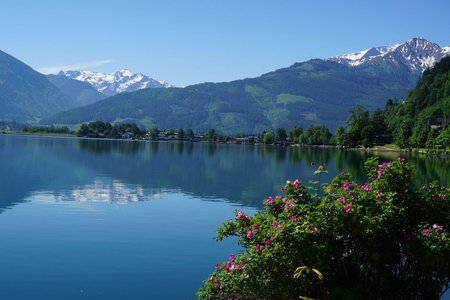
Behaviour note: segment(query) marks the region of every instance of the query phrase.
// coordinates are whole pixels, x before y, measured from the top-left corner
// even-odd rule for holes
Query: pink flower
[[[362,185],[362,189],[365,191],[369,191],[371,187],[372,186],[366,183]]]
[[[235,256],[232,252],[229,257],[229,261],[233,261],[235,258]]]
[[[344,190],[348,190],[351,183],[350,182],[346,182],[344,183],[343,183],[342,187]]]
[[[209,277],[209,281],[214,281],[215,277],[214,276],[210,276],[212,277]]]
[[[337,201],[341,203],[345,201],[345,197],[343,196],[337,199]]]
[[[253,227],[255,230],[259,228],[259,224],[254,224]]]
[[[252,230],[248,230],[246,233],[246,236],[247,238],[251,238],[252,234],[253,234]]]
[[[445,195],[443,194],[438,194],[437,197],[438,200],[444,200],[445,199]]]
[[[241,219],[244,215],[244,214],[242,211],[238,211],[236,214],[235,218],[238,220]]]
[[[245,274],[244,277],[246,279],[247,279],[251,276],[249,274]]]
[[[422,190],[427,190],[428,187],[425,185],[423,185],[422,188]]]
[[[226,262],[224,269],[228,271],[229,271],[231,266],[230,262]]]
[[[312,227],[311,229],[311,233],[314,234],[316,234],[318,230],[317,227]]]
[[[297,220],[297,216],[293,215],[292,217],[291,215],[291,220],[292,222],[296,222]]]
[[[285,192],[285,188],[283,186],[281,189],[281,192]]]
[[[351,209],[349,205],[345,205],[344,207],[343,205],[343,212],[345,213],[349,213]]]
[[[243,268],[241,263],[240,263],[236,265],[235,264],[235,269],[238,270],[242,270],[242,268]]]
[[[380,197],[378,200],[382,202],[385,202],[385,198],[384,197]]]
[[[383,166],[386,166],[388,168],[392,167],[392,162],[385,162],[384,161]]]
[[[290,207],[290,205],[289,204],[285,204],[284,209],[286,211],[288,211]]]
[[[216,265],[215,263],[215,268],[218,269],[221,267],[221,264],[217,263]]]
[[[426,229],[422,230],[422,235],[425,236],[429,235],[430,234],[430,230],[429,229]]]
[[[377,171],[377,178],[380,178],[382,175],[382,171],[383,170],[379,169]]]
[[[267,245],[270,245],[272,241],[269,239],[265,241],[266,246]]]
[[[293,186],[294,189],[297,189],[299,187],[298,183],[294,183]]]
[[[433,228],[437,230],[442,230],[442,226],[438,224],[434,223],[436,224],[433,224]]]
[[[255,246],[256,250],[261,251],[264,247],[262,245],[258,244]]]
[[[398,162],[403,163],[405,160],[406,159],[402,157],[398,157],[397,160]]]
[[[276,221],[273,221],[272,224],[272,226],[274,229],[278,229],[279,227],[279,226]]]
[[[215,285],[216,289],[221,289],[221,284],[220,283],[216,283]]]
[[[289,203],[292,207],[295,203],[295,199],[291,198]]]
[[[377,196],[378,195],[382,194],[382,191],[378,190],[374,190],[376,191],[374,192]]]
[[[273,199],[274,198],[270,197],[266,199],[268,200],[265,201],[265,205],[269,205],[272,204],[273,200]]]

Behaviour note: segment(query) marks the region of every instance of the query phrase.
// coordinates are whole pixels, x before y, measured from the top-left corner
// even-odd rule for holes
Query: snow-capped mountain
[[[169,83],[149,77],[140,73],[133,74],[132,72],[124,68],[123,70],[108,74],[98,72],[86,71],[60,71],[57,75],[62,75],[73,79],[90,83],[93,87],[106,96],[111,96],[119,93],[136,91],[137,90],[148,88],[163,88],[172,87]]]
[[[413,71],[418,71],[422,72],[426,69],[432,66],[443,57],[450,54],[450,46],[444,47],[442,48],[436,44],[428,41],[423,38],[414,38],[407,41],[390,46],[374,47],[363,51],[329,58],[331,60],[343,64],[354,67],[368,63],[383,60],[398,64],[403,64]]]

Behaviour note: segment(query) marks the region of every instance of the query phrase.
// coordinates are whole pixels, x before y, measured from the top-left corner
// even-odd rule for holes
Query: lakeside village
[[[260,134],[244,134],[228,135],[220,134],[213,128],[209,129],[207,133],[201,134],[196,133],[191,129],[162,129],[155,127],[148,129],[141,129],[135,123],[116,124],[100,121],[95,121],[81,124],[76,131],[71,130],[66,126],[32,126],[15,122],[0,121],[0,134],[9,134],[49,135],[70,136],[75,136],[87,138],[134,140],[173,141],[208,142],[235,144],[258,144],[291,146],[333,146],[351,148],[361,148],[385,151],[397,151],[404,150],[425,153],[450,153],[450,137],[446,136],[450,129],[450,119],[444,118],[439,118],[436,125],[431,125],[431,133],[433,133],[434,139],[429,138],[425,147],[398,147],[395,136],[378,123],[377,129],[367,134],[367,128],[374,129],[373,123],[380,120],[376,117],[374,122],[350,122],[348,130],[340,125],[333,136],[327,127],[323,125],[311,125],[304,130],[300,127],[294,127],[287,131],[283,128],[278,128],[273,131],[264,131]]]
[[[108,122],[98,121],[84,123],[75,131],[71,130],[66,126],[32,126],[15,122],[0,121],[0,133],[5,134],[53,135],[70,136],[75,136],[87,138],[100,138],[132,140],[174,141],[209,142],[237,144],[253,144],[325,146],[334,146],[352,148],[371,148],[375,150],[397,151],[404,149],[424,153],[450,153],[450,143],[450,118],[439,118],[436,124],[430,126],[431,131],[427,140],[425,147],[414,147],[410,145],[399,145],[394,134],[386,130],[386,126],[380,126],[380,119],[375,117],[372,121],[372,116],[378,115],[376,110],[368,121],[360,122],[362,118],[355,118],[354,122],[350,123],[347,130],[342,126],[338,127],[334,135],[331,134],[329,129],[323,125],[311,125],[304,130],[300,127],[294,127],[287,131],[283,128],[278,128],[273,131],[264,131],[260,134],[244,134],[228,135],[218,134],[216,130],[211,128],[207,133],[202,134],[194,133],[192,129],[160,129],[156,127],[148,129],[142,129],[133,123],[114,125]],[[377,126],[373,126],[376,122]]]
[[[244,134],[228,135],[220,134],[214,129],[209,129],[207,133],[200,134],[195,132],[191,129],[162,129],[155,127],[148,129],[142,129],[133,123],[114,125],[108,122],[98,121],[84,123],[75,131],[71,130],[66,126],[31,126],[13,122],[0,122],[0,133],[5,134],[53,135],[70,136],[75,136],[87,138],[98,138],[130,140],[176,141],[203,142],[229,143],[232,144],[255,144],[259,143],[285,145],[298,144],[303,140],[304,144],[311,144],[329,145],[333,144],[332,136],[328,129],[324,126],[313,125],[304,132],[301,128],[295,127],[286,132],[285,128],[278,128],[274,132],[268,131],[264,131],[260,134]]]

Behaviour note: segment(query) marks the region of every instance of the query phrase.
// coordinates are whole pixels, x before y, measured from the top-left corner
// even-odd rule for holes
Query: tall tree
[[[361,143],[362,139],[361,133],[364,127],[368,124],[369,120],[369,113],[363,106],[358,104],[349,111],[350,113],[347,121],[348,129],[348,140],[349,146],[355,146]]]
[[[299,138],[303,132],[302,128],[298,127],[294,127],[289,130],[288,135],[292,143],[299,143]]]
[[[181,128],[179,128],[176,133],[176,137],[181,140],[183,140],[185,137],[185,133],[183,129]]]
[[[212,141],[216,139],[217,136],[216,131],[215,129],[211,128],[210,130],[209,128],[208,135],[208,140]]]
[[[158,127],[154,127],[152,128],[151,128],[149,132],[150,132],[151,138],[155,140],[158,139],[158,134],[159,136],[160,131]]]
[[[268,131],[270,132],[265,132],[263,135],[263,143],[266,144],[273,144],[275,141],[275,136],[272,132]]]
[[[282,143],[286,141],[287,136],[286,131],[284,128],[277,128],[275,132],[275,138],[276,142]]]
[[[344,126],[338,126],[336,130],[335,137],[335,143],[339,146],[346,146],[347,144],[347,137],[346,133],[345,128]]]
[[[189,128],[189,129],[186,130],[185,137],[188,139],[192,139],[194,138],[194,134],[193,130]]]

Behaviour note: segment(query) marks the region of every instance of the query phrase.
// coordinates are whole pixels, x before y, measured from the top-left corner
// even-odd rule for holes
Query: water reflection
[[[39,201],[50,202],[64,202],[71,201],[76,202],[103,203],[124,204],[135,203],[141,201],[147,201],[160,198],[160,195],[169,191],[163,191],[159,189],[150,190],[146,190],[140,185],[127,184],[118,180],[105,177],[94,178],[92,183],[81,186],[75,187],[71,190],[65,191],[39,191],[31,194],[30,198],[39,199]]]
[[[358,182],[366,181],[363,163],[371,155],[381,156],[381,160],[391,160],[397,157],[397,153],[367,153],[360,151],[347,151],[330,148],[306,148],[241,145],[228,145],[209,143],[157,142],[77,139],[15,136],[0,136],[0,211],[26,199],[31,194],[42,191],[51,191],[55,195],[64,195],[65,199],[80,201],[110,201],[115,203],[139,201],[144,201],[148,195],[156,194],[162,190],[176,190],[203,199],[223,199],[234,204],[260,208],[264,197],[278,193],[285,180],[299,178],[305,182],[318,179],[312,174],[319,164],[329,170],[329,174],[322,174],[321,182],[328,182],[340,171],[350,171]],[[406,155],[407,159],[416,165],[419,182],[428,182],[435,179],[446,185],[450,182],[449,161],[442,158]]]

